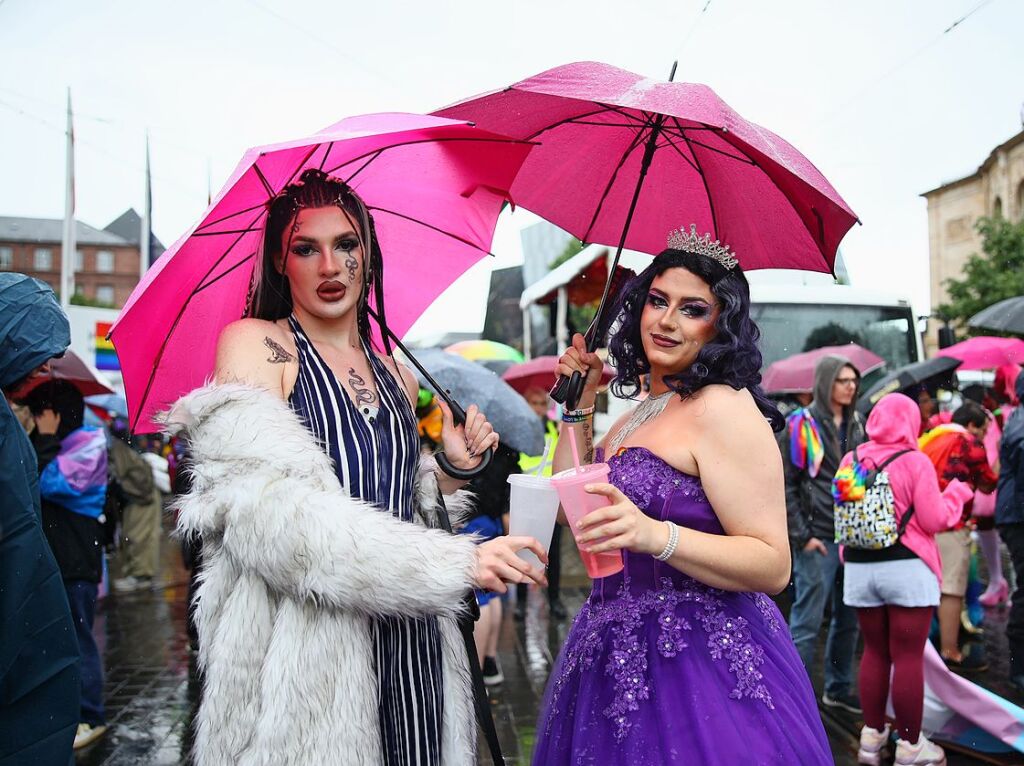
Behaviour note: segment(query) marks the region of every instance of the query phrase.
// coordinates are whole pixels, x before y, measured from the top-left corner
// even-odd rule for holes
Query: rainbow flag
[[[113,345],[111,341],[107,339],[112,323],[108,322],[97,322],[95,326],[95,366],[98,370],[111,371],[120,371],[120,365]]]

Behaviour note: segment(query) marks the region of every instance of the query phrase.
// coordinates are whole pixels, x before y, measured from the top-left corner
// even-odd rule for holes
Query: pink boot
[[[1009,594],[1009,586],[1007,581],[1003,579],[996,588],[989,587],[979,598],[979,602],[986,608],[993,608],[1004,605],[1007,602]]]

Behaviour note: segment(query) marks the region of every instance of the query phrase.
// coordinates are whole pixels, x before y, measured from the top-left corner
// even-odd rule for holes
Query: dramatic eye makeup
[[[678,310],[685,316],[694,319],[706,319],[710,317],[713,311],[713,305],[708,303],[702,299],[696,298],[688,298],[683,301]],[[648,293],[647,300],[648,305],[660,309],[666,308],[669,304],[667,297],[658,291],[653,290]]]

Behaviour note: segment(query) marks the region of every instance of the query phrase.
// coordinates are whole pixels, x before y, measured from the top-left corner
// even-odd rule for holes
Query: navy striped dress
[[[364,348],[376,382],[380,407],[357,406],[293,317],[288,317],[298,352],[299,374],[289,403],[332,459],[339,481],[350,495],[376,504],[404,521],[413,522],[414,483],[419,457],[419,440],[415,415],[402,385],[371,350]],[[381,762],[387,766],[411,764],[440,765],[443,705],[441,640],[436,618],[381,617],[374,619],[375,668],[379,683],[378,712],[383,750]]]

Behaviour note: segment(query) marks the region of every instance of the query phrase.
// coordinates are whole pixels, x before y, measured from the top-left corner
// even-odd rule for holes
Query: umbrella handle
[[[473,479],[487,469],[493,458],[494,450],[488,449],[483,453],[481,462],[476,467],[469,469],[460,469],[456,467],[449,461],[444,452],[437,453],[435,457],[438,464],[445,473],[455,479],[463,481],[468,481]]]

